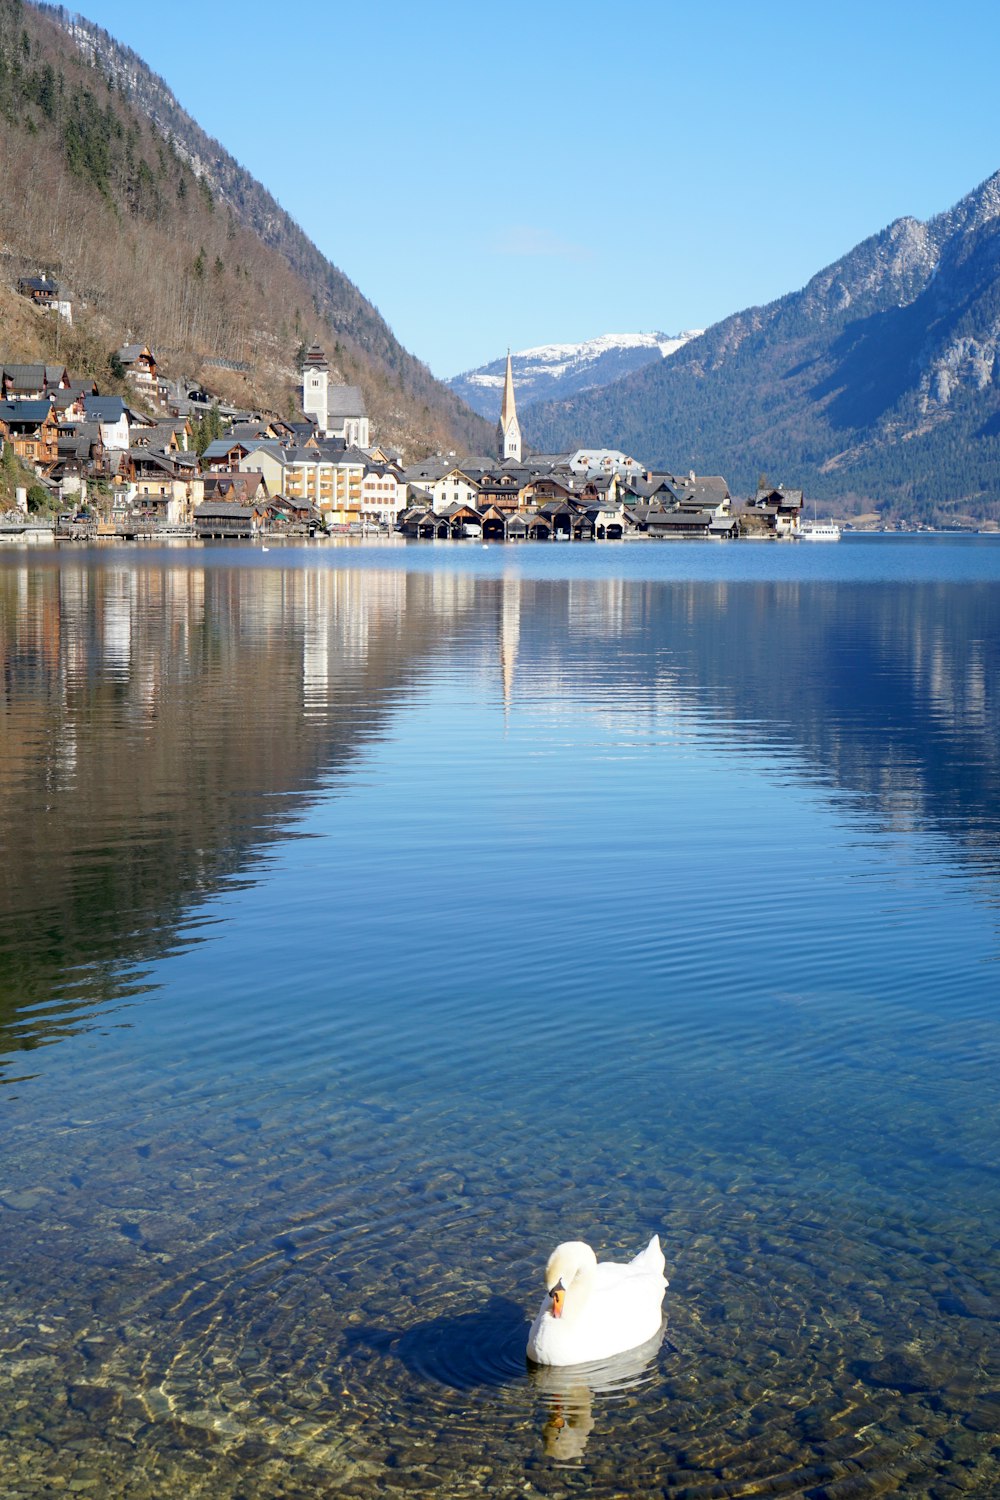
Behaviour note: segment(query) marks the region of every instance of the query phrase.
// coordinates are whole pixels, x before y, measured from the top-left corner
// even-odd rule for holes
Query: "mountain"
[[[54,356],[108,383],[107,354],[128,338],[151,343],[167,375],[187,375],[239,404],[264,404],[290,413],[297,404],[299,350],[318,339],[330,357],[334,377],[363,388],[376,437],[415,455],[442,446],[479,448],[492,439],[488,428],[398,342],[374,307],[319,251],[272,196],[182,109],[166,85],[136,55],[99,28],[62,8],[0,0],[0,311],[5,325],[0,357],[10,361]],[[17,277],[42,271],[58,277],[74,302],[74,328],[70,333],[41,313],[24,330],[12,313]]]
[[[887,519],[911,518],[941,524],[967,524],[1000,516],[1000,172],[929,222],[901,218],[813,277],[802,290],[722,320],[672,356],[602,389],[528,409],[521,424],[527,442],[546,452],[601,442],[676,471],[724,472],[735,494],[750,491],[763,471],[772,482],[799,485],[843,514],[872,509]]]
[[[672,354],[702,332],[693,329],[673,336],[661,333],[607,334],[579,343],[541,345],[511,355],[519,411],[536,401],[564,400],[577,393],[606,385]],[[447,384],[470,408],[493,421],[499,412],[506,362],[506,356],[447,380]]]

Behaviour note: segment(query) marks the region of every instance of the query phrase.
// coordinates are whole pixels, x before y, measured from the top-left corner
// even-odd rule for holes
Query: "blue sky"
[[[796,288],[859,241],[905,213],[922,219],[947,208],[1000,167],[994,60],[1000,43],[1000,6],[980,0],[845,0],[823,7],[790,0],[658,0],[542,0],[479,4],[369,0],[365,4],[174,0],[169,8],[136,6],[135,0],[86,0],[81,11],[139,53],[201,124],[261,181],[383,314],[403,343],[445,377],[514,349],[605,333],[698,327]]]

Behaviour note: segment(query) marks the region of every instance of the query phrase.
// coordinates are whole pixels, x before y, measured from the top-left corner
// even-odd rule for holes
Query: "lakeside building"
[[[748,523],[764,531],[787,537],[799,535],[804,501],[803,491],[799,489],[787,489],[783,486],[773,487],[759,487],[754,496],[747,504],[746,510]]]
[[[365,449],[370,442],[369,422],[362,393],[358,387],[330,382],[330,366],[325,354],[319,345],[314,343],[303,358],[302,408],[307,417],[312,417],[321,436],[341,440],[347,445]]]
[[[648,468],[636,457],[607,448],[579,448],[568,453],[523,454],[510,353],[506,363],[494,454],[439,454],[404,465],[397,452],[372,444],[364,400],[358,388],[331,382],[330,364],[318,343],[305,352],[302,365],[304,421],[264,411],[240,411],[211,402],[228,429],[197,456],[192,437],[211,397],[187,381],[164,383],[149,345],[127,344],[115,356],[157,416],[138,410],[119,395],[101,396],[94,380],[74,379],[63,365],[0,364],[0,435],[57,503],[71,503],[126,530],[131,518],[166,528],[195,527],[199,534],[238,535],[276,528],[296,534],[375,528],[423,538],[613,540],[629,536],[727,538],[742,534],[797,536],[803,493],[782,488],[759,492],[738,511],[722,475],[672,474]]]

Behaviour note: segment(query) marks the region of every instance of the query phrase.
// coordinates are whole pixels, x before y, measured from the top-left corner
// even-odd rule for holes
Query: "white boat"
[[[841,530],[838,524],[832,520],[808,520],[801,523],[799,534],[801,539],[813,541],[839,541],[841,537]]]

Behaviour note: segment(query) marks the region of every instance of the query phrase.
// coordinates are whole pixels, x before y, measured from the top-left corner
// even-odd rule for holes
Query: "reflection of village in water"
[[[21,1001],[86,961],[93,998],[105,993],[104,964],[163,951],[186,904],[237,875],[267,843],[285,833],[320,782],[346,772],[419,689],[423,664],[441,653],[458,653],[496,693],[508,719],[516,707],[558,720],[584,672],[594,694],[591,712],[630,740],[659,727],[747,754],[861,797],[888,827],[937,826],[978,865],[993,865],[992,796],[1000,770],[1000,741],[989,683],[997,679],[996,608],[986,585],[973,585],[947,616],[934,611],[933,584],[852,592],[833,585],[632,582],[619,578],[529,581],[510,571],[497,580],[456,571],[376,570],[305,563],[269,568],[241,568],[233,557],[158,559],[8,563],[0,573],[6,691],[0,725],[5,770],[0,807],[20,860],[0,872],[0,893],[6,923],[31,918],[38,930],[37,971],[18,978]],[[856,711],[876,694],[883,705],[877,732]],[[134,849],[127,865],[106,851],[118,836]],[[44,792],[48,812],[42,827],[35,826],[32,795]],[[118,909],[136,913],[127,936],[119,930]]]

